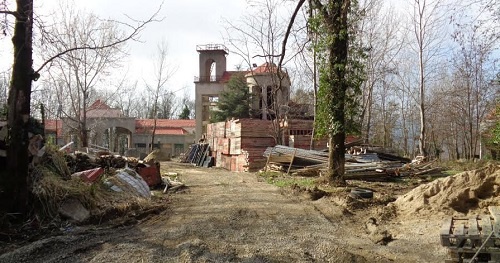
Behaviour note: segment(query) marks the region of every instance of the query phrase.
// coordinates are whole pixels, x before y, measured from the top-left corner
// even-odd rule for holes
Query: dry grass
[[[114,178],[115,171],[111,169],[106,173],[97,181],[93,183],[87,183],[83,181],[78,177],[72,178],[69,171],[71,170],[66,161],[65,154],[52,148],[49,148],[39,164],[33,168],[31,176],[32,180],[32,192],[34,199],[34,204],[33,211],[37,218],[44,223],[56,221],[60,220],[58,209],[61,203],[65,200],[69,198],[75,199],[81,202],[83,206],[91,211],[91,216],[101,216],[106,213],[106,219],[112,219],[107,210],[119,216],[133,210],[140,210],[148,207],[150,201],[138,197],[130,186]],[[117,192],[110,189],[110,183],[119,187],[125,191]]]

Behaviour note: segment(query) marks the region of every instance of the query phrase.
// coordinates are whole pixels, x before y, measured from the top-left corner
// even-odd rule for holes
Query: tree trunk
[[[328,169],[330,181],[335,182],[343,182],[345,167],[345,108],[346,92],[348,88],[346,77],[346,71],[348,60],[348,29],[347,18],[350,5],[350,0],[345,0],[331,5],[330,15],[327,24],[330,32],[333,37],[329,45],[329,66],[330,88],[331,93],[330,112],[333,123],[330,125],[337,126],[330,131],[329,163],[329,169]]]
[[[33,4],[32,0],[17,0],[17,13],[13,39],[14,53],[14,57],[8,102],[8,125],[10,129],[9,134],[7,154],[7,172],[2,175],[2,184],[7,187],[3,189],[5,197],[3,204],[6,211],[23,215],[27,212],[27,203],[29,194],[28,189],[28,166],[29,162],[28,149],[29,138],[28,137],[28,128],[30,113],[30,105],[31,87],[34,76],[32,66],[32,42]]]
[[[426,141],[425,135],[426,137],[426,129],[425,124],[426,126],[425,105],[425,84],[424,69],[423,52],[424,51],[420,50],[419,58],[419,62],[420,76],[419,82],[420,88],[419,86],[420,102],[420,126],[419,147],[419,151],[420,155],[425,156],[427,155],[426,151],[426,147],[425,143]]]
[[[150,151],[152,152],[154,149],[154,142],[155,136],[157,125],[157,119],[155,116],[154,121],[153,128],[152,132],[151,141]],[[156,112],[155,115],[156,117]]]

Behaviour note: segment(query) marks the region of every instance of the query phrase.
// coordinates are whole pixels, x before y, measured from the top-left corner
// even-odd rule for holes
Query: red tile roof
[[[92,105],[88,107],[88,110],[99,109],[110,109],[112,108],[105,103],[99,99],[95,101]]]
[[[92,105],[87,108],[87,111],[86,116],[89,118],[114,118],[123,117],[123,114],[121,110],[117,108],[112,108],[101,100],[96,100]]]
[[[193,119],[183,120],[185,119],[157,119],[157,127],[172,127],[179,128],[192,127],[196,127],[195,120]],[[144,127],[146,126],[153,127],[154,123],[154,119],[135,119],[136,127]]]
[[[254,74],[265,73],[276,73],[277,71],[277,66],[273,63],[269,63],[267,62],[259,66],[252,70],[252,71]]]
[[[169,119],[158,119],[156,125],[156,129],[155,134],[166,135],[182,135],[190,133],[184,128],[192,128],[196,127],[195,120],[183,120],[177,119],[179,120]],[[139,134],[150,133],[152,132],[154,124],[154,119],[138,119],[135,121],[136,130],[135,132]]]

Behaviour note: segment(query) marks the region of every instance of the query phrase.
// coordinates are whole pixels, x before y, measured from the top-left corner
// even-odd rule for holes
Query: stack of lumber
[[[206,138],[212,149],[212,155],[215,159],[215,165],[232,171],[255,171],[260,169],[265,165],[266,159],[263,154],[266,148],[275,145],[275,141],[272,135],[272,121],[253,119],[238,119],[215,123],[207,125],[207,136]]]
[[[273,147],[270,147],[263,153],[267,160],[265,169],[276,170],[289,173],[304,173],[308,170],[321,169],[327,168],[328,162],[328,153],[323,151],[307,150],[289,147],[281,145],[277,145]],[[348,180],[360,179],[367,180],[383,180],[388,179],[394,176],[399,176],[398,171],[405,164],[400,161],[385,160],[376,153],[365,153],[356,155],[346,154],[345,157],[346,161],[345,166],[346,173],[344,178]]]
[[[311,149],[311,142],[313,126],[314,125],[312,120],[306,120],[288,119],[283,125],[285,132],[288,136],[285,137],[285,144],[295,148],[304,149]],[[327,149],[327,139],[321,139],[319,140],[315,139],[312,146],[312,149]]]

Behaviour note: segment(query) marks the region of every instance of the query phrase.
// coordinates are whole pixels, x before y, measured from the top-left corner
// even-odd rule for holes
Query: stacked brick
[[[233,171],[255,171],[264,167],[266,160],[263,154],[267,147],[271,147],[277,144],[272,136],[272,125],[271,121],[255,119],[238,119],[215,123],[207,125],[207,139],[212,149],[212,154],[215,158],[215,163],[216,167],[221,167]]]
[[[252,172],[261,169],[265,166],[267,159],[263,155],[266,149],[276,145],[276,141],[274,137],[273,121],[254,119],[238,119],[224,122],[213,123],[207,125],[207,133],[206,138],[212,150],[212,156],[215,157],[215,166],[224,168],[233,171],[248,171]],[[306,149],[310,149],[311,136],[313,123],[309,120],[289,120],[281,126],[284,130],[284,144],[297,148]],[[314,143],[314,149],[322,149],[326,148],[326,140],[321,140]]]

